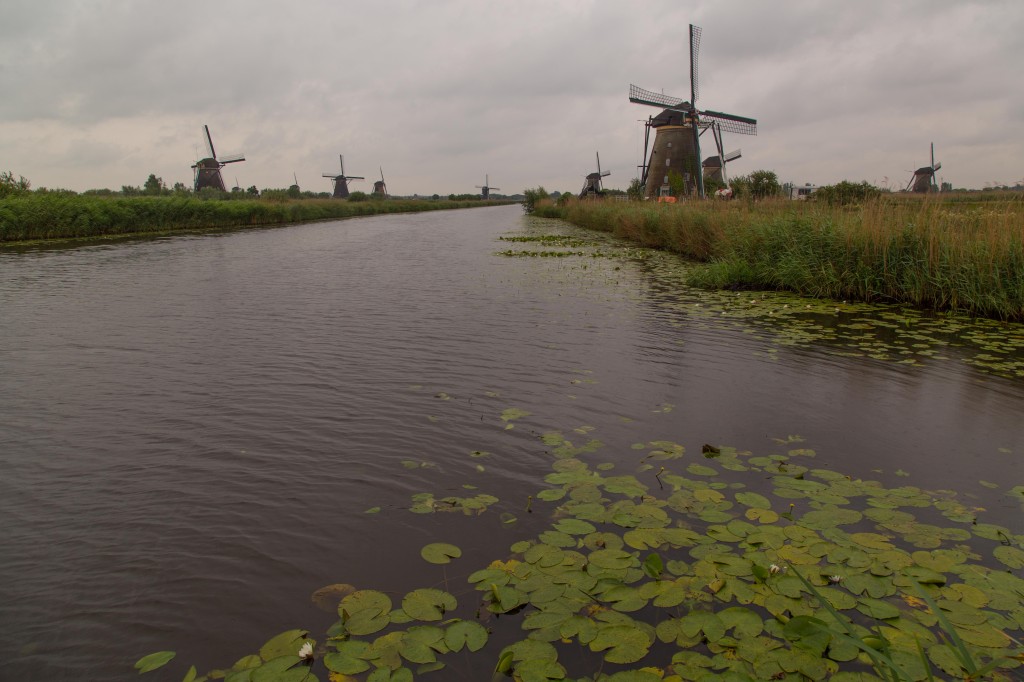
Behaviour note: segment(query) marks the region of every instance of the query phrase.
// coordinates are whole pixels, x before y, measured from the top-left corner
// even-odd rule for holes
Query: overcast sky
[[[328,191],[341,153],[349,173],[368,177],[351,188],[369,190],[381,166],[393,194],[469,193],[486,178],[504,194],[543,184],[549,190],[578,191],[599,150],[607,186],[625,188],[642,160],[643,119],[657,110],[628,102],[629,83],[689,99],[688,24],[702,26],[699,106],[758,119],[758,136],[726,135],[726,150],[741,148],[744,156],[729,166],[730,175],[770,168],[785,182],[826,184],[846,179],[905,188],[914,168],[929,164],[929,144],[934,141],[940,179],[964,188],[1024,179],[1024,1],[800,1],[566,0],[487,2],[483,0],[301,0],[297,2],[162,0],[1,0],[0,5],[0,168],[28,178],[34,186],[79,190],[142,184],[150,173],[192,186],[191,164],[203,153],[202,125],[209,124],[218,156],[242,151],[247,161],[224,167],[227,185],[287,188],[295,174],[303,190]]]

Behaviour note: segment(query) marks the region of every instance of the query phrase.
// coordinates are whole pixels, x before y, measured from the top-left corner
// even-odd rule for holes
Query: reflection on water
[[[338,582],[398,591],[420,584],[408,571],[424,543],[457,537],[470,567],[500,556],[547,521],[523,512],[550,463],[538,434],[592,425],[606,458],[632,465],[636,440],[672,440],[699,454],[702,443],[728,444],[766,454],[786,451],[776,440],[799,434],[822,466],[850,473],[931,488],[954,488],[983,499],[992,520],[1019,528],[1020,507],[1009,496],[980,485],[982,478],[1008,487],[1021,482],[1023,384],[952,362],[910,365],[837,355],[829,344],[780,344],[752,321],[694,314],[693,301],[640,262],[605,258],[506,258],[500,234],[569,229],[522,217],[517,207],[500,207],[46,250],[0,251],[0,415],[0,657],[11,680],[123,679],[140,654],[169,647],[201,668],[229,664],[283,628],[323,625],[333,620],[308,603],[313,589]],[[448,495],[492,494],[500,501],[481,516],[411,514],[410,497],[421,492]],[[507,423],[499,417],[510,406],[531,414]],[[517,515],[518,524],[502,524],[500,513]]]

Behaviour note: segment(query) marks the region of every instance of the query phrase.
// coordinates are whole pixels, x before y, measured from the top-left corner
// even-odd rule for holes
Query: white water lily
[[[843,577],[838,575],[831,575],[827,577],[830,584],[836,584],[840,583],[843,579]]]
[[[785,568],[779,567],[781,566],[775,564],[771,564],[769,568],[770,574],[777,574],[783,572]]]
[[[311,642],[307,641],[301,647],[298,652],[298,656],[303,660],[311,659],[313,656],[313,647]]]

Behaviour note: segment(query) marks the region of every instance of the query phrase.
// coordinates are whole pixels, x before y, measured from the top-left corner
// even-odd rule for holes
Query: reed
[[[39,240],[90,238],[103,236],[158,233],[185,230],[255,226],[334,219],[386,213],[413,212],[491,205],[497,202],[430,200],[397,200],[352,202],[329,199],[307,199],[299,201],[241,200],[221,201],[200,199],[195,197],[113,197],[27,193],[0,199],[0,243]]]
[[[709,288],[787,289],[806,295],[848,300],[900,302],[938,311],[954,311],[1006,320],[1024,321],[1024,198],[1011,194],[993,196],[918,197],[887,195],[854,206],[780,200],[662,204],[647,202],[573,202],[563,206],[541,203],[536,210],[537,216],[560,217],[581,226],[609,232],[647,246],[669,250],[704,264],[691,273],[689,284]]]

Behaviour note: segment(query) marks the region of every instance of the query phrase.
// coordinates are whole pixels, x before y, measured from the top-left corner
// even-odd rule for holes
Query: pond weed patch
[[[210,679],[317,679],[318,671],[332,679],[371,680],[468,678],[493,668],[518,680],[616,680],[765,679],[908,680],[941,677],[1002,679],[1020,668],[1024,630],[1024,534],[985,521],[985,512],[950,491],[929,491],[910,485],[893,487],[816,466],[814,454],[797,435],[776,440],[786,454],[759,455],[723,445],[706,445],[700,455],[688,455],[683,445],[666,441],[640,441],[629,447],[637,473],[622,474],[588,460],[604,446],[594,437],[585,447],[573,447],[560,430],[537,435],[537,446],[551,453],[551,465],[533,512],[548,517],[547,528],[512,543],[507,554],[453,576],[463,554],[457,543],[431,542],[420,550],[425,563],[441,565],[433,583],[394,596],[369,588],[338,591],[337,620],[318,647],[305,630],[288,630],[230,668],[209,673]],[[171,660],[169,651],[143,658],[147,665]],[[590,438],[593,427],[571,430]],[[476,510],[485,523],[487,508]]]

